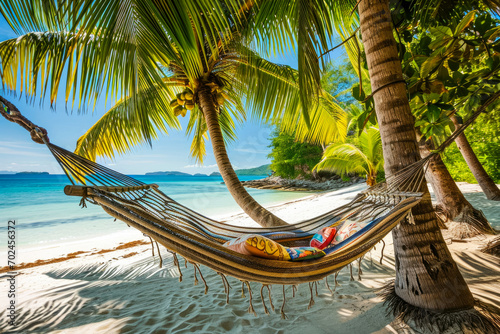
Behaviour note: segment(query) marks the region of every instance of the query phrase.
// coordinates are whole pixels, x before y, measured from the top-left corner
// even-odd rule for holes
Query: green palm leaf
[[[154,139],[158,137],[158,133],[168,133],[168,127],[175,128],[180,128],[178,120],[173,115],[169,102],[175,95],[175,90],[158,89],[155,87],[136,95],[137,103],[132,103],[129,101],[120,101],[100,118],[84,135],[79,138],[75,152],[94,161],[97,156],[105,156],[113,158],[115,153],[122,154],[127,152],[134,146],[145,143],[149,143],[151,137]],[[141,109],[134,108],[137,105],[142,105]]]
[[[379,129],[371,127],[362,132],[358,139],[357,145],[350,143],[335,143],[328,146],[325,151],[321,160],[314,168],[314,170],[325,170],[334,172],[343,175],[350,173],[366,174],[368,179],[366,182],[373,181],[377,173],[383,169],[383,165],[382,146]]]

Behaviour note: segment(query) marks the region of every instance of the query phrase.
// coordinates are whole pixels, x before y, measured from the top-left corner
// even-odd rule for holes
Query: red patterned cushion
[[[310,242],[310,246],[322,249],[326,248],[332,241],[335,236],[337,229],[334,227],[324,227],[318,232],[314,235]]]

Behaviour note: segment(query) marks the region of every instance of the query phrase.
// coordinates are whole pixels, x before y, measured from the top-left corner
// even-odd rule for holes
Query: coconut
[[[225,99],[223,95],[221,94],[217,94],[216,99],[218,104],[221,105],[224,103]]]
[[[184,117],[185,117],[187,113],[187,109],[183,108],[181,111],[181,116]]]
[[[177,106],[173,109],[174,113],[175,116],[179,116],[182,112],[185,109],[181,106],[179,105]]]
[[[174,108],[179,105],[177,101],[177,99],[175,99],[170,102],[170,107]]]
[[[192,100],[194,96],[192,92],[188,91],[186,91],[184,97],[185,95],[185,99],[188,100]]]
[[[177,103],[182,106],[183,105],[185,104],[185,100],[179,97],[177,99]]]
[[[195,105],[193,101],[189,100],[191,101],[186,101],[185,106],[185,107],[187,110],[191,110],[194,109]]]

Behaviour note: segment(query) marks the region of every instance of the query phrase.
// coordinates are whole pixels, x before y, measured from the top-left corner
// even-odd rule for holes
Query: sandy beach
[[[386,245],[382,264],[380,263],[382,243],[367,255],[361,264],[363,273],[359,281],[357,261],[353,267],[355,280],[351,282],[349,267],[342,269],[338,277],[339,284],[332,295],[323,283],[318,285],[318,296],[314,296],[315,305],[308,309],[311,293],[307,284],[300,285],[293,299],[291,286],[285,287],[286,300],[284,311],[288,319],[282,321],[280,314],[283,298],[282,286],[273,286],[271,299],[276,310],[269,315],[265,315],[260,294],[261,284],[252,283],[253,303],[257,317],[247,312],[249,304],[248,291],[242,299],[240,281],[229,277],[231,287],[228,305],[220,276],[205,267],[200,268],[210,289],[205,295],[203,283],[194,286],[193,265],[185,268],[181,259],[183,281],[179,282],[179,273],[166,249],[160,249],[164,265],[159,269],[160,258],[156,255],[153,259],[149,240],[131,228],[104,238],[91,240],[64,246],[65,254],[61,254],[61,248],[21,250],[22,262],[26,263],[57,258],[62,260],[42,265],[35,265],[17,271],[16,281],[17,328],[7,325],[7,314],[4,308],[0,311],[0,332],[13,333],[276,333],[425,333],[388,317],[377,291],[394,276],[394,256],[391,233],[385,239]],[[500,260],[479,251],[492,237],[479,236],[462,242],[453,242],[445,229],[443,234],[456,261],[476,298],[500,308]],[[359,184],[331,192],[313,194],[301,199],[272,206],[270,211],[291,223],[318,215],[350,201],[365,185]],[[258,226],[243,214],[215,218],[233,224],[249,226]],[[4,272],[0,284],[0,305],[6,305],[9,285]],[[460,188],[466,193],[481,192],[477,185],[459,183]],[[500,204],[495,203],[494,214],[500,217]],[[6,263],[5,253],[0,253],[2,263]],[[334,285],[332,276],[328,281],[333,289]],[[270,304],[266,295],[265,301],[269,308]]]

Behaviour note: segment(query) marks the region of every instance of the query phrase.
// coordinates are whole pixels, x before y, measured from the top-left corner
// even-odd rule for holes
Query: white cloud
[[[29,146],[24,142],[16,142],[4,141],[0,141],[0,146],[2,146],[14,148],[19,148],[28,149],[33,148]]]
[[[39,153],[31,151],[20,151],[20,148],[19,148],[0,147],[0,155],[11,155],[20,156],[41,157],[51,157],[51,155],[46,153]]]

